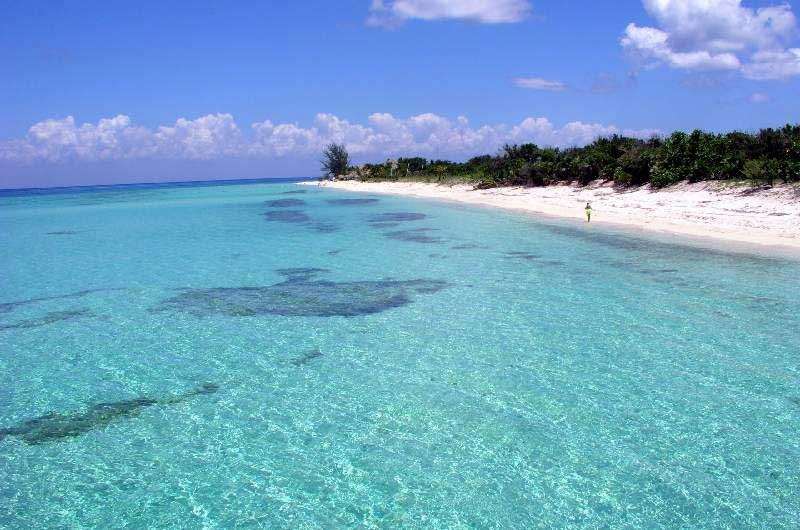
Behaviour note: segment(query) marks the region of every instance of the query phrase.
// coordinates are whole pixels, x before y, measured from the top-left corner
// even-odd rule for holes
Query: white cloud
[[[765,93],[757,92],[752,94],[748,97],[748,101],[759,104],[762,103],[768,103],[771,99],[769,95]]]
[[[512,23],[521,21],[530,13],[531,7],[528,0],[373,0],[369,9],[370,13],[367,23],[374,26],[382,26],[395,27],[410,19],[430,20],[447,19],[455,19],[468,20],[487,24]]]
[[[173,126],[161,126],[155,131],[132,125],[129,117],[124,115],[99,120],[97,124],[86,123],[78,126],[72,116],[61,119],[48,119],[31,126],[25,138],[0,143],[0,159],[29,161],[40,160],[54,162],[74,160],[91,161],[128,158],[158,158],[208,159],[240,153],[242,143],[242,136],[230,113],[203,116],[194,120],[179,119]]]
[[[654,28],[640,27],[631,22],[626,29],[622,44],[626,49],[633,50],[645,58],[658,60],[676,68],[691,70],[738,70],[741,66],[739,60],[733,53],[712,54],[706,50],[699,50],[684,52],[675,51],[668,42],[670,36],[667,32]]]
[[[567,86],[563,82],[535,77],[530,77],[526,78],[514,78],[514,84],[519,87],[536,90],[551,91],[563,91],[567,89]]]
[[[242,137],[241,133],[231,114],[216,114],[201,117],[194,120],[178,119],[174,126],[160,126],[152,136],[153,154],[161,156],[194,159],[207,159],[239,154],[242,146]]]
[[[620,133],[644,138],[660,132],[656,130],[620,130],[614,126],[576,121],[559,127],[543,117],[530,117],[513,126],[503,124],[471,126],[465,116],[452,120],[429,112],[401,119],[387,113],[375,113],[369,116],[366,124],[354,123],[331,114],[319,113],[309,128],[293,123],[276,124],[268,120],[251,124],[250,134],[244,134],[230,114],[212,114],[192,120],[181,118],[172,125],[150,129],[132,124],[131,119],[123,115],[80,125],[71,116],[61,119],[48,119],[33,125],[24,138],[0,142],[0,159],[22,163],[58,163],[73,161],[87,162],[116,159],[176,159],[203,160],[236,157],[270,158],[289,157],[307,158],[317,156],[329,142],[344,143],[352,154],[360,160],[379,160],[391,155],[415,155],[460,158],[497,151],[503,144],[532,142],[545,146],[567,147],[585,145],[599,136]]]
[[[755,9],[743,6],[741,0],[643,0],[644,7],[657,23],[658,27],[643,27],[631,22],[626,28],[620,43],[628,52],[650,64],[665,64],[671,67],[688,71],[722,71],[737,72],[745,77],[758,80],[783,79],[800,74],[800,48],[785,48],[798,34],[796,20],[789,4]]]
[[[757,80],[786,79],[795,76],[800,75],[800,48],[791,48],[786,50],[768,50],[757,52],[752,56],[752,61],[744,66],[743,73],[747,78]]]

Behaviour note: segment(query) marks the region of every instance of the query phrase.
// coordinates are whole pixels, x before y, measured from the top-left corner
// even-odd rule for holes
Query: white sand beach
[[[643,230],[766,247],[794,255],[800,255],[800,186],[778,185],[769,188],[753,188],[727,185],[719,182],[683,183],[656,191],[647,186],[628,189],[616,189],[612,184],[598,181],[587,186],[559,185],[532,188],[506,187],[475,191],[470,185],[440,185],[428,183],[392,182],[329,181],[322,184],[326,187],[361,192],[395,194],[519,210],[579,220],[584,219],[584,204],[591,201],[593,209],[592,224],[623,225],[628,229]]]

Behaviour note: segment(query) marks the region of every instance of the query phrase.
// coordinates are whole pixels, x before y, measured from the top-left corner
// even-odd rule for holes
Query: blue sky
[[[505,142],[533,141],[545,145],[581,145],[599,134],[618,132],[643,136],[680,129],[745,130],[797,121],[800,97],[800,38],[791,4],[733,0],[634,0],[622,2],[520,0],[368,0],[360,1],[237,2],[228,4],[205,2],[5,2],[0,31],[0,187],[16,187],[190,179],[316,175],[320,146],[329,141],[344,141],[358,162],[408,154],[459,159],[495,150]]]

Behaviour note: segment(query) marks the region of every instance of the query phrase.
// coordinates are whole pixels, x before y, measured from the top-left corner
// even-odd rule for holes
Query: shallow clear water
[[[40,195],[0,194],[0,457],[0,526],[7,528],[94,527],[318,528],[351,527],[487,528],[566,527],[797,528],[800,521],[800,263],[671,245],[603,231],[594,226],[541,220],[520,214],[385,196],[358,195],[284,183],[219,186],[109,188]]]

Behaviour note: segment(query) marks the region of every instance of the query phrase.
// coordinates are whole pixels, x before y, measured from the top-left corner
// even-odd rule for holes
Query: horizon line
[[[165,186],[163,187],[197,184],[222,184],[245,183],[254,183],[266,181],[285,181],[283,182],[314,180],[319,177],[256,177],[254,178],[218,179],[190,180],[176,180],[156,182],[151,181],[147,182],[132,182],[109,184],[88,184],[44,187],[40,186],[34,187],[4,188],[0,188],[0,194],[6,194],[10,192],[53,192],[69,190],[113,188],[141,186],[145,187],[152,186]]]

